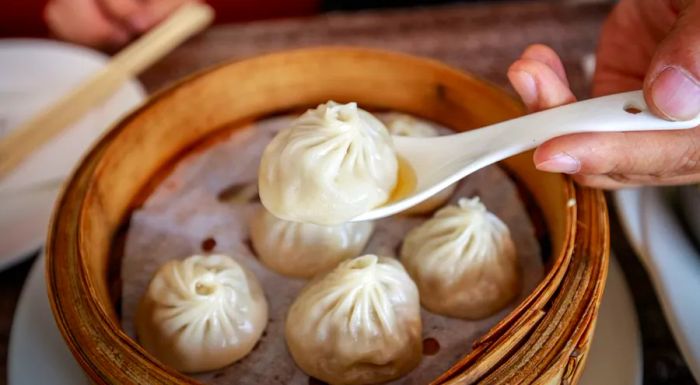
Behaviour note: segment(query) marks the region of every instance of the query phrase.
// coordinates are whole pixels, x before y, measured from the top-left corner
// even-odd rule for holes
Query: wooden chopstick
[[[137,75],[191,36],[207,27],[213,19],[214,12],[208,5],[198,2],[186,3],[160,24],[115,55],[106,66],[80,84],[57,102],[33,117],[27,122],[0,139],[0,178],[4,177],[28,156],[70,125],[86,114],[89,110],[109,97],[130,77]]]

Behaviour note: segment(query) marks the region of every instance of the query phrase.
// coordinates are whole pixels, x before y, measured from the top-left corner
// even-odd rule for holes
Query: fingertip
[[[544,64],[550,68],[568,88],[569,84],[565,69],[559,55],[550,47],[546,45],[537,43],[539,44],[534,44],[527,47],[521,56],[524,59],[534,60]]]
[[[581,169],[581,162],[575,157],[566,152],[559,152],[557,153],[551,154],[535,161],[535,165],[538,170],[548,172],[554,173],[577,174]]]
[[[519,72],[527,72],[528,65],[527,64],[527,60],[523,59],[518,59],[512,63],[508,69],[507,73],[510,78],[510,73]]]
[[[559,58],[555,51],[550,47],[544,44],[537,43],[528,46],[523,52],[522,57],[524,58],[528,58],[544,62],[553,59],[558,61]]]
[[[670,120],[689,120],[694,118],[700,114],[700,83],[689,73],[683,69],[675,66],[668,66],[660,72],[649,82],[645,86],[645,98],[649,106],[655,114]]]
[[[529,73],[519,68],[516,61],[508,71],[507,75],[511,84],[521,98],[525,105],[531,110],[536,109],[538,99],[537,86],[534,77]]]
[[[613,136],[595,133],[580,133],[561,136],[547,141],[536,148],[533,155],[533,161],[538,169],[542,171],[572,174],[602,174],[610,172],[612,168],[608,163],[612,157],[600,155],[606,151],[600,148],[603,143],[607,144],[621,141]]]
[[[130,38],[130,34],[124,27],[106,17],[94,3],[75,9],[68,4],[52,1],[47,3],[43,11],[43,15],[48,27],[57,38],[100,49],[110,49],[125,44]]]
[[[648,66],[644,82],[644,88],[646,101],[652,111],[662,117],[672,120],[687,120],[695,118],[700,112],[700,65],[698,65],[698,48],[700,44],[700,25],[697,21],[700,16],[700,1],[683,1],[677,3],[677,9],[683,9],[680,13],[671,15],[674,19],[673,27],[658,44]]]
[[[551,142],[557,139],[553,139],[542,144],[536,148],[533,154],[533,163],[536,165],[544,162],[548,160],[551,156],[553,152],[551,150]]]
[[[519,72],[524,72],[530,75],[534,81],[536,92],[536,101],[529,100],[528,107],[534,111],[554,107],[575,101],[575,97],[568,87],[554,72],[550,67],[543,63],[532,59],[520,59],[511,66],[509,72],[511,81],[526,83],[517,77],[523,75],[515,75]],[[520,90],[516,87],[523,86],[519,83],[513,87],[520,93]]]
[[[590,155],[595,152],[595,144],[600,140],[596,134],[586,133],[560,136],[547,141],[536,148],[533,154],[533,162],[538,170],[542,171],[571,174],[597,174],[607,172],[607,170],[601,171],[598,157]]]

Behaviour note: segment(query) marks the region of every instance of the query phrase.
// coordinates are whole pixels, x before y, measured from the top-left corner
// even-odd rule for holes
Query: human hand
[[[597,54],[597,66],[593,83],[593,95],[597,96],[643,88],[648,107],[659,116],[672,120],[688,120],[700,113],[700,6],[700,0],[621,0],[610,15],[603,28]],[[567,135],[546,142],[535,151],[534,162],[539,170],[572,174],[576,182],[593,187],[616,188],[638,185],[664,185],[700,182],[700,127],[688,130],[651,132],[589,133]],[[536,45],[528,48],[509,69],[508,77],[528,108],[535,111],[573,102],[575,98],[570,90],[563,65],[556,53],[546,46]]]
[[[123,45],[136,36],[150,29],[188,0],[49,0],[44,10],[44,18],[51,31],[59,38],[76,43],[98,48],[115,48]]]

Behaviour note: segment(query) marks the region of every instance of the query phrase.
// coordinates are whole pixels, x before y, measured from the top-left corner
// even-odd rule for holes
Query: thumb
[[[651,61],[644,83],[645,98],[652,111],[665,118],[672,120],[688,120],[697,116],[700,112],[700,22],[700,0],[679,0],[670,2],[676,4],[679,15],[672,29],[659,45]]]

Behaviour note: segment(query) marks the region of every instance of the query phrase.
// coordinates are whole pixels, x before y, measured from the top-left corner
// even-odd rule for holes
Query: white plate
[[[10,338],[8,368],[9,380],[8,385],[32,385],[41,384],[64,385],[79,385],[89,383],[66,347],[51,314],[44,278],[44,256],[38,258],[30,273],[20,298],[13,322]],[[597,385],[604,384],[627,385],[642,385],[642,356],[640,336],[636,315],[632,299],[620,269],[615,260],[611,260],[607,284],[591,349],[583,375],[579,385]],[[41,363],[41,370],[37,370],[37,363]]]
[[[604,384],[627,385],[641,385],[643,377],[643,362],[641,336],[632,296],[627,285],[621,269],[616,259],[612,256],[609,267],[608,277],[590,352],[579,385],[599,385]]]
[[[696,246],[700,245],[700,184],[693,184],[695,185],[690,185],[679,187],[679,196],[681,215],[685,221],[688,229],[691,235],[694,239],[696,243]]]
[[[8,371],[8,385],[34,385],[41,384],[64,385],[88,385],[89,381],[65,344],[56,324],[48,301],[46,284],[44,276],[44,259],[43,255],[36,260],[26,280],[15,312],[10,335],[7,367]]]
[[[646,188],[622,190],[615,193],[615,203],[624,229],[632,245],[649,274],[663,310],[679,348],[695,378],[700,380],[700,253],[694,247],[664,194],[664,189],[647,187]]]
[[[39,248],[43,242],[52,207],[62,182],[78,162],[84,151],[109,127],[127,112],[141,103],[145,94],[140,84],[134,80],[130,80],[106,102],[98,106],[72,126],[35,153],[10,174],[0,181],[0,271],[26,257]],[[37,112],[54,102],[82,80],[103,67],[108,58],[103,54],[84,48],[54,41],[29,39],[0,39],[0,137]]]

